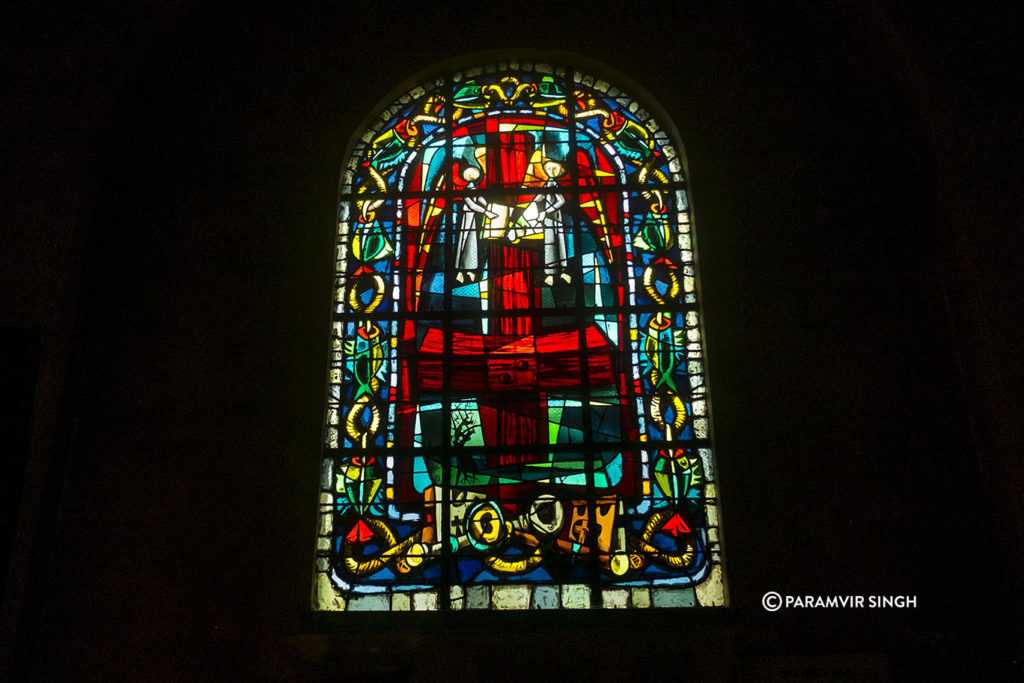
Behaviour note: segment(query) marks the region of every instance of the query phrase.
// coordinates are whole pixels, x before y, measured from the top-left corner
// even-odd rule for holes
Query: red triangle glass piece
[[[662,526],[661,531],[668,533],[674,536],[691,533],[691,529],[687,525],[680,515],[677,513]]]
[[[367,524],[361,519],[357,521],[357,522],[345,537],[348,542],[366,542],[373,538],[374,534]]]

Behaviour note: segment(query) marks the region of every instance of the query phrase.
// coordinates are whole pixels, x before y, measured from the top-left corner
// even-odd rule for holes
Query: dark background
[[[171,1],[152,6],[11,3],[3,11],[3,182],[0,229],[0,325],[5,466],[3,678],[74,679],[523,679],[533,675],[618,680],[694,678],[865,680],[916,676],[1010,678],[1020,673],[1024,516],[1021,358],[1020,122],[1019,9],[947,5],[923,8],[878,0],[753,9],[737,3],[656,8],[643,3],[508,6],[321,2],[264,4]],[[347,145],[382,99],[423,68],[458,55],[496,48],[564,49],[617,68],[651,94],[672,118],[686,146],[695,211],[731,606],[724,610],[578,614],[359,615],[323,620],[308,615],[326,372],[337,180]],[[768,589],[787,594],[916,595],[915,610],[762,610],[761,597]]]

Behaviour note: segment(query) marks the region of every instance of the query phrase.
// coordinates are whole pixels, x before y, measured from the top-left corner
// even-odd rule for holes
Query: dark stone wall
[[[6,82],[0,324],[40,339],[33,429],[4,601],[4,671],[9,678],[220,679],[438,678],[441,674],[512,681],[536,674],[616,679],[645,677],[861,679],[912,676],[1011,676],[1020,647],[1022,550],[1021,399],[1019,227],[1019,116],[1006,99],[1021,83],[1011,51],[1020,13],[1008,9],[972,15],[861,2],[757,12],[735,3],[661,10],[600,3],[546,7],[282,5],[178,2],[140,9],[11,5],[1,41]],[[713,613],[385,615],[320,620],[306,613],[311,579],[338,174],[347,144],[383,97],[424,67],[463,54],[493,48],[567,50],[622,71],[651,94],[673,119],[686,146],[695,208],[731,607]],[[786,594],[917,595],[915,610],[762,610],[761,595],[771,589]]]

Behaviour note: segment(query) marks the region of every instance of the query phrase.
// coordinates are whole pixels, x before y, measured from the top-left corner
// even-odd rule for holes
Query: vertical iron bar
[[[440,233],[443,244],[443,281],[442,355],[441,424],[445,431],[440,443],[442,482],[439,501],[441,513],[438,522],[440,529],[437,540],[441,543],[441,556],[439,586],[439,610],[446,611],[451,609],[451,575],[454,560],[449,540],[450,529],[451,483],[451,461],[455,450],[451,442],[452,429],[451,392],[450,378],[452,367],[453,344],[452,293],[454,250],[454,178],[452,173],[454,160],[453,119],[454,82],[449,76],[446,80],[447,96],[445,102],[445,170],[441,172],[445,190],[440,195],[446,200]]]
[[[597,511],[594,459],[599,455],[592,434],[591,399],[587,340],[586,307],[583,266],[581,253],[583,224],[585,215],[581,208],[582,184],[578,161],[575,82],[572,70],[567,68],[565,76],[567,99],[567,127],[569,131],[569,167],[573,176],[571,212],[573,219],[572,231],[573,245],[572,267],[575,293],[575,313],[578,326],[577,337],[579,350],[577,357],[580,367],[581,388],[580,393],[583,428],[583,452],[586,487],[587,531],[586,545],[589,551],[589,578],[591,607],[601,607],[600,532],[596,533]]]

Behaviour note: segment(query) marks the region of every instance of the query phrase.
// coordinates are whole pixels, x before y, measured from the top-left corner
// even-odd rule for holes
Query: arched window
[[[620,87],[569,68],[512,59],[445,74],[410,89],[385,108],[355,145],[344,168],[340,196],[336,292],[313,606],[318,610],[409,610],[699,606],[725,604],[692,228],[681,148],[665,125]]]

